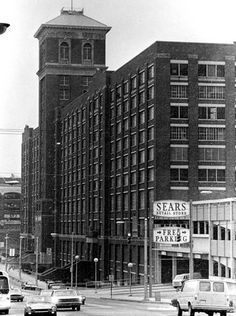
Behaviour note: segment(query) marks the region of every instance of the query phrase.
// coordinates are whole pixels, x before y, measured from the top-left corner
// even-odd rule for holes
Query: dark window
[[[83,60],[87,61],[91,61],[92,59],[92,48],[91,44],[88,43],[84,45],[83,48]]]
[[[68,43],[64,42],[63,41],[60,45],[60,62],[63,63],[68,63],[69,61],[69,47]]]

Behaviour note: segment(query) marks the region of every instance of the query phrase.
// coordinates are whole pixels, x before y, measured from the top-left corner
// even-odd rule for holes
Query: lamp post
[[[129,273],[129,296],[132,296],[131,289],[132,283],[131,272],[133,265],[134,264],[130,262],[128,263]]]
[[[5,271],[7,271],[8,259],[8,241],[9,237],[8,234],[6,234],[5,239],[5,251],[6,255],[5,264]]]
[[[11,24],[5,23],[0,23],[0,35],[4,33],[10,25]]]
[[[78,264],[80,257],[81,256],[77,255],[75,257],[76,265],[76,269],[75,282],[75,286],[77,290],[78,275]]]
[[[73,261],[74,257],[73,253],[74,247],[73,248],[74,240],[74,232],[72,232],[71,243],[71,266],[70,270],[71,274],[71,288],[73,288]]]
[[[97,293],[97,268],[98,258],[94,258],[95,268],[94,272],[95,270],[95,293]]]
[[[147,218],[145,218],[145,223],[144,221],[145,228],[144,245],[144,300],[147,300],[148,294],[147,284],[148,274],[148,266],[147,262],[148,262],[147,254],[148,244],[147,227]]]

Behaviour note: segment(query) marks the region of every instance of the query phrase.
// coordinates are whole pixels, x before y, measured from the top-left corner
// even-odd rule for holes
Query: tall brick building
[[[54,264],[61,267],[71,262],[71,242],[74,246],[74,253],[80,255],[80,260],[92,262],[96,256],[99,260],[99,277],[106,280],[111,273],[118,280],[128,278],[128,262],[133,262],[133,277],[142,282],[144,271],[144,220],[151,215],[153,201],[167,199],[200,200],[206,198],[202,192],[209,191],[211,199],[235,196],[235,64],[236,51],[235,45],[225,44],[156,42],[116,71],[112,72],[105,71],[105,47],[104,37],[109,28],[101,25],[102,38],[90,35],[94,41],[91,47],[101,56],[98,63],[100,70],[91,72],[94,77],[85,93],[81,87],[81,72],[84,76],[88,63],[83,64],[83,56],[80,49],[74,49],[73,44],[83,48],[88,42],[80,39],[67,41],[61,39],[55,29],[59,27],[56,22],[51,22],[41,26],[36,35],[40,42],[40,69],[38,73],[40,81],[39,132],[40,180],[38,209],[40,221],[34,225],[37,233],[45,239],[45,245],[52,245],[48,233],[54,233]],[[67,63],[60,62],[61,44],[68,44],[68,54]],[[152,262],[155,272],[154,277],[158,280],[155,269],[156,257]],[[127,233],[131,233],[131,244],[127,240]],[[52,21],[61,21],[66,17],[62,16]],[[68,28],[63,24],[63,32],[68,32]],[[49,225],[44,227],[43,216]],[[76,59],[80,65],[74,66]],[[176,256],[175,251],[168,256]],[[67,94],[69,84],[71,93]]]

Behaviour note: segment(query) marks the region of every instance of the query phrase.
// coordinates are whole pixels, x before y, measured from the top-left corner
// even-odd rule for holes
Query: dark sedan
[[[24,298],[24,294],[23,296],[21,289],[17,288],[14,288],[10,290],[10,297],[11,301],[20,301],[22,302]]]
[[[52,300],[50,296],[46,296],[36,295],[28,298],[24,309],[24,316],[35,315],[47,315],[56,316],[57,314],[57,309],[56,305],[52,302]]]

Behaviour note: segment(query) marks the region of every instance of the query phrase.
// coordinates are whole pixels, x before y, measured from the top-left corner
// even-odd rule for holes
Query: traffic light
[[[131,233],[128,233],[127,236],[127,241],[129,245],[131,242]]]

